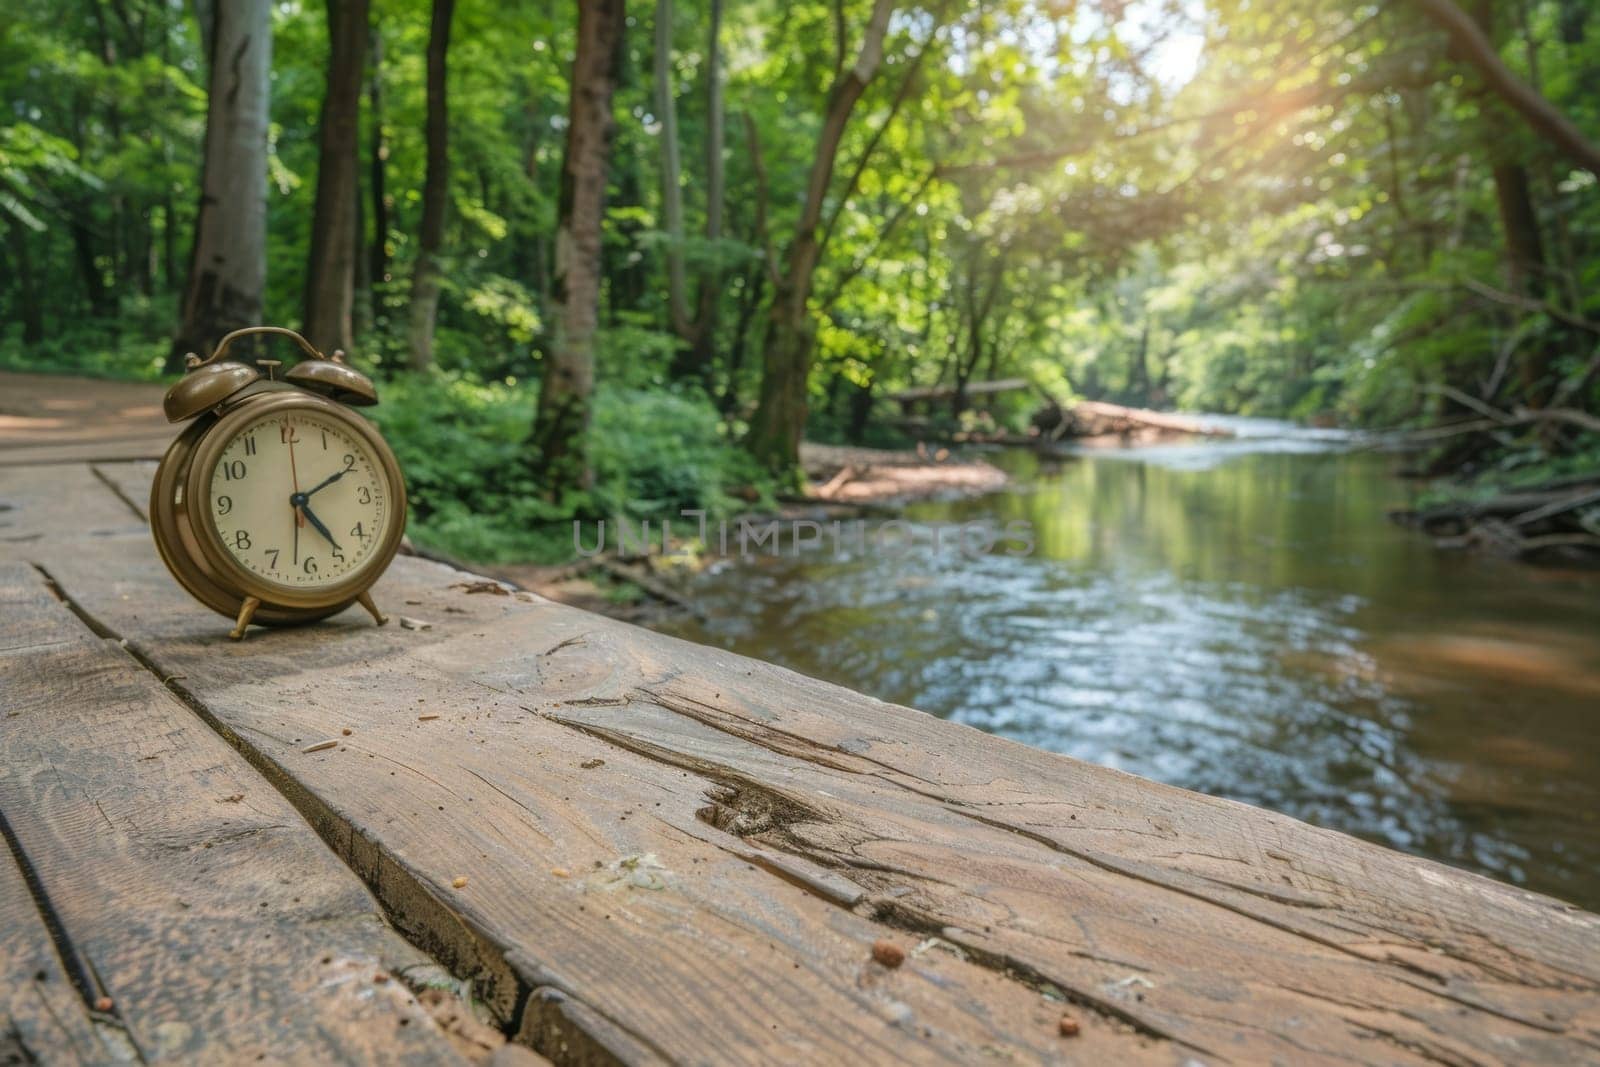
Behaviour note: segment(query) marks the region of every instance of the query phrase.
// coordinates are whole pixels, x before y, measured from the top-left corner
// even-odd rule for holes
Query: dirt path
[[[161,410],[164,385],[110,381],[90,378],[0,371],[0,465],[23,465],[112,460],[159,459],[175,434]]]

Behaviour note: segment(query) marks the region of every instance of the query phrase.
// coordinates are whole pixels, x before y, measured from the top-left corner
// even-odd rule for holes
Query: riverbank
[[[1012,481],[1007,473],[989,462],[946,449],[886,450],[804,442],[800,452],[809,487],[807,494],[783,499],[776,511],[733,518],[728,523],[806,520],[816,522],[849,521],[869,515],[884,517],[898,515],[906,505],[921,501],[952,501],[1000,491]],[[570,606],[645,625],[658,624],[670,616],[697,612],[687,585],[711,561],[697,553],[692,543],[683,552],[665,558],[658,554],[625,555],[613,551],[594,558],[549,565],[518,563],[493,565],[463,564],[518,587]]]

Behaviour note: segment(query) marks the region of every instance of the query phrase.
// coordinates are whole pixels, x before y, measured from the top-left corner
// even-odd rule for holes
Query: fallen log
[[[1080,401],[1070,407],[1064,407],[1052,401],[1033,416],[1031,443],[1037,446],[1047,446],[1065,438],[1086,438],[1112,436],[1189,435],[1215,437],[1232,437],[1232,430],[1206,421],[1198,416],[1127,407],[1100,401]]]

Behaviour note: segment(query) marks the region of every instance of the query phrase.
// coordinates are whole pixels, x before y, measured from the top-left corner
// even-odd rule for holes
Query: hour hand
[[[340,547],[324,524],[303,500],[299,506],[301,511],[316,530],[336,549],[340,549]]]
[[[304,495],[308,497],[313,494],[343,477],[348,472],[348,468],[344,468],[325,479],[312,488],[306,491]]]

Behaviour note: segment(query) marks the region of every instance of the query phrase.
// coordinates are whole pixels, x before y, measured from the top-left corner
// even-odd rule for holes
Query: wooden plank
[[[140,539],[111,537],[93,558],[52,545],[47,565],[82,606],[180,683],[253,759],[305,792],[310,809],[370,881],[421,900],[415,922],[438,937],[460,916],[453,965],[497,971],[490,988],[543,987],[525,1020],[555,1019],[628,1059],[755,1056],[968,1058],[984,1039],[976,1015],[1013,1055],[1148,1059],[1569,1062],[1595,1058],[1600,1027],[1600,919],[1551,900],[1260,811],[1027,748],[721,651],[691,645],[524,596],[469,593],[458,571],[401,559],[377,590],[393,609],[429,620],[430,630],[377,630],[348,616],[309,630],[256,635],[239,648],[221,640],[227,623],[187,604]],[[862,945],[886,933],[928,948],[888,980],[908,1015],[888,1034],[862,1021],[886,1007],[863,991]],[[1061,994],[1085,1025],[1080,1045],[1039,1039]],[[300,743],[349,722],[360,745],[306,757]],[[764,937],[778,966],[755,967]],[[566,997],[558,1019],[539,997]],[[797,966],[805,982],[780,981]]]
[[[1061,1005],[1027,984],[932,945],[895,971],[871,961],[873,943],[888,936],[912,952],[923,939],[856,912],[856,887],[811,864],[744,843],[698,817],[717,783],[627,751],[524,709],[510,690],[467,683],[448,668],[508,606],[536,607],[522,600],[449,589],[461,573],[414,560],[377,590],[392,610],[438,621],[433,631],[374,628],[350,613],[318,629],[256,633],[242,645],[217,642],[226,620],[195,610],[161,573],[144,539],[112,539],[91,559],[58,546],[42,561],[69,589],[78,586],[81,563],[105,579],[83,603],[215,716],[216,725],[279,784],[377,891],[408,932],[460,973],[479,973],[485,997],[507,1021],[520,1015],[523,1037],[554,1058],[596,1057],[763,1063],[778,1055],[816,1061],[971,1062],[991,1051],[1030,1061],[1059,1055]],[[1124,1023],[1089,1014],[1073,1047],[1090,1056],[1143,1043]],[[455,641],[442,660],[433,635],[448,625]],[[303,752],[326,736],[342,740],[336,749]],[[516,670],[536,669],[543,641]]]
[[[122,500],[85,465],[28,468],[0,466],[0,560],[30,560],[49,541],[85,545],[110,537],[149,537],[142,508],[144,501],[136,497]],[[136,470],[154,470],[154,464],[122,465],[125,479]],[[148,498],[149,474],[143,474],[144,492]]]
[[[67,974],[23,874],[7,851],[0,850],[0,997],[0,1063],[30,1063],[93,1064],[119,1058],[115,1053],[129,1049],[126,1041],[104,1044],[85,1002]]]
[[[318,1060],[347,1059],[424,1063],[459,1062],[453,1046],[402,982],[387,977],[430,962],[388,927],[371,897],[274,789],[116,643],[94,636],[25,564],[0,564],[0,803],[12,851],[26,864],[59,929],[56,938],[81,986],[78,1010],[106,999],[102,1014],[119,1020],[138,1056],[148,1061]],[[54,1032],[32,1025],[24,1037],[31,1052],[47,1062],[73,1060],[87,1039],[64,1015]],[[45,960],[35,972],[6,968],[4,1002],[14,1005],[61,981]],[[7,931],[19,901],[7,892]],[[39,958],[45,949],[34,940],[22,949]]]

